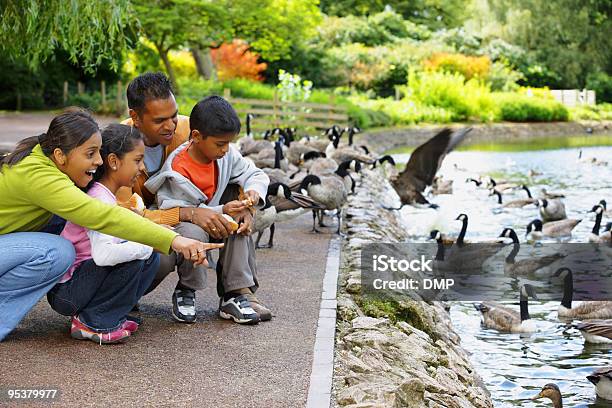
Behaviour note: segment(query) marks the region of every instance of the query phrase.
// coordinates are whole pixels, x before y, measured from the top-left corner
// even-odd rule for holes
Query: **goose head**
[[[366,155],[369,155],[370,153],[369,149],[364,145],[360,145],[359,148],[363,150]]]
[[[562,408],[562,396],[559,387],[553,383],[549,383],[544,386],[541,390],[539,394],[531,398],[531,400],[535,400],[543,398],[547,398],[551,400],[554,408]]]
[[[533,219],[528,225],[527,223],[526,232],[526,236],[533,231],[539,232],[543,232],[542,231],[543,224],[542,221],[538,219]]]
[[[317,151],[309,151],[311,152],[303,153],[301,156],[301,161],[304,162],[308,161],[309,160],[313,160],[318,158],[325,157],[325,154],[321,152]]]
[[[471,182],[475,183],[475,184],[478,188],[482,183],[482,181],[474,179],[475,178],[467,178],[466,181],[466,183]]]
[[[435,230],[430,231],[430,239],[432,240],[441,241],[442,239],[442,235],[439,230],[433,229]]]
[[[600,204],[596,204],[598,205],[593,206],[591,210],[587,211],[590,212],[592,212],[596,214],[596,216],[602,215],[604,211],[604,207]]]
[[[548,200],[546,199],[539,199],[536,204],[538,207],[545,208],[548,206]]]
[[[299,188],[300,192],[305,195],[308,195],[308,187],[311,185],[319,185],[321,184],[321,180],[318,176],[314,175],[307,175],[301,182]]]
[[[516,244],[517,243],[519,243],[518,237],[515,231],[511,228],[504,228],[504,229],[500,235],[499,238],[508,238],[512,239],[512,242]]]
[[[521,301],[525,301],[529,298],[536,300],[538,299],[534,286],[533,286],[529,284],[525,284],[521,286],[520,293],[520,299]]]
[[[605,211],[606,209],[607,211],[607,204],[606,200],[603,199],[599,201],[599,205],[601,205]]]
[[[382,164],[381,165],[385,162],[387,162],[393,166],[397,165],[396,164],[396,163],[392,156],[388,155],[386,155],[378,159],[378,163]]]
[[[268,190],[267,192],[268,196],[277,196],[275,197],[290,199],[292,196],[290,188],[285,184],[281,183],[272,183],[268,186]]]
[[[489,191],[489,196],[497,196],[498,204],[502,204],[502,197],[501,193],[493,188],[492,187]]]

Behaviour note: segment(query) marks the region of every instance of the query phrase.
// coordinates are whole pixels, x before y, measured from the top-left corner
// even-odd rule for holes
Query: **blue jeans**
[[[138,302],[152,282],[159,267],[159,253],[154,253],[146,260],[137,260],[112,266],[98,266],[90,259],[84,262],[77,268],[69,281],[55,285],[46,296],[53,310],[63,315],[70,316],[78,315],[81,322],[93,330],[103,332],[108,332],[118,329],[125,320],[126,316]]]
[[[52,288],[68,269],[75,260],[75,251],[72,243],[56,235],[38,232],[19,232],[0,235],[0,342],[18,325],[26,314],[39,300],[46,293]]]

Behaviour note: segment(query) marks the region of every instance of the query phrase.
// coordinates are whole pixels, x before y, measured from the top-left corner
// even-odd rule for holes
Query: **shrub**
[[[606,103],[602,104],[570,107],[570,116],[571,120],[612,120],[612,103]]]
[[[596,99],[598,103],[605,102],[612,102],[612,76],[602,72],[591,74],[587,77],[586,85],[587,89],[593,89],[596,93]]]
[[[436,53],[422,63],[427,70],[450,72],[448,73],[460,73],[465,79],[480,78],[484,78],[488,76],[491,66],[491,60],[486,56],[474,57],[461,54],[441,53]]]
[[[494,96],[499,108],[499,112],[498,117],[500,120],[521,122],[534,121],[567,121],[569,118],[569,112],[565,106],[551,99],[546,99],[534,96],[531,97],[524,95],[513,93],[495,93]]]
[[[249,45],[243,41],[235,39],[231,44],[224,43],[218,49],[211,49],[211,56],[214,63],[217,68],[218,74],[220,80],[226,80],[236,78],[243,78],[255,81],[261,81],[264,79],[262,74],[267,68],[267,63],[258,63],[259,54],[249,51]]]

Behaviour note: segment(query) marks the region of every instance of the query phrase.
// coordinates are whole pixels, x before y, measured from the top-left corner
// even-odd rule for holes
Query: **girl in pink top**
[[[76,261],[59,282],[48,294],[48,300],[52,308],[62,315],[72,316],[71,336],[76,339],[88,339],[101,343],[115,343],[125,339],[138,328],[138,320],[127,316],[153,281],[159,265],[159,255],[150,247],[109,236],[68,222],[60,235],[72,242],[76,251]],[[126,125],[112,124],[102,131],[102,147],[100,153],[105,163],[97,169],[87,194],[111,205],[116,205],[115,193],[122,186],[132,186],[136,178],[144,169],[144,145],[143,138],[138,129]]]

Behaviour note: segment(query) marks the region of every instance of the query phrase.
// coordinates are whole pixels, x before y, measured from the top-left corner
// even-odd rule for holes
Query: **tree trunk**
[[[196,68],[199,75],[205,79],[217,80],[216,70],[213,64],[209,48],[202,50],[197,47],[193,47],[191,51],[196,64]]]
[[[168,55],[168,50],[165,50],[160,47],[156,45],[159,54],[163,62],[169,77],[170,81],[172,84],[175,93],[177,96],[180,92],[179,88],[174,71],[170,63]]]

